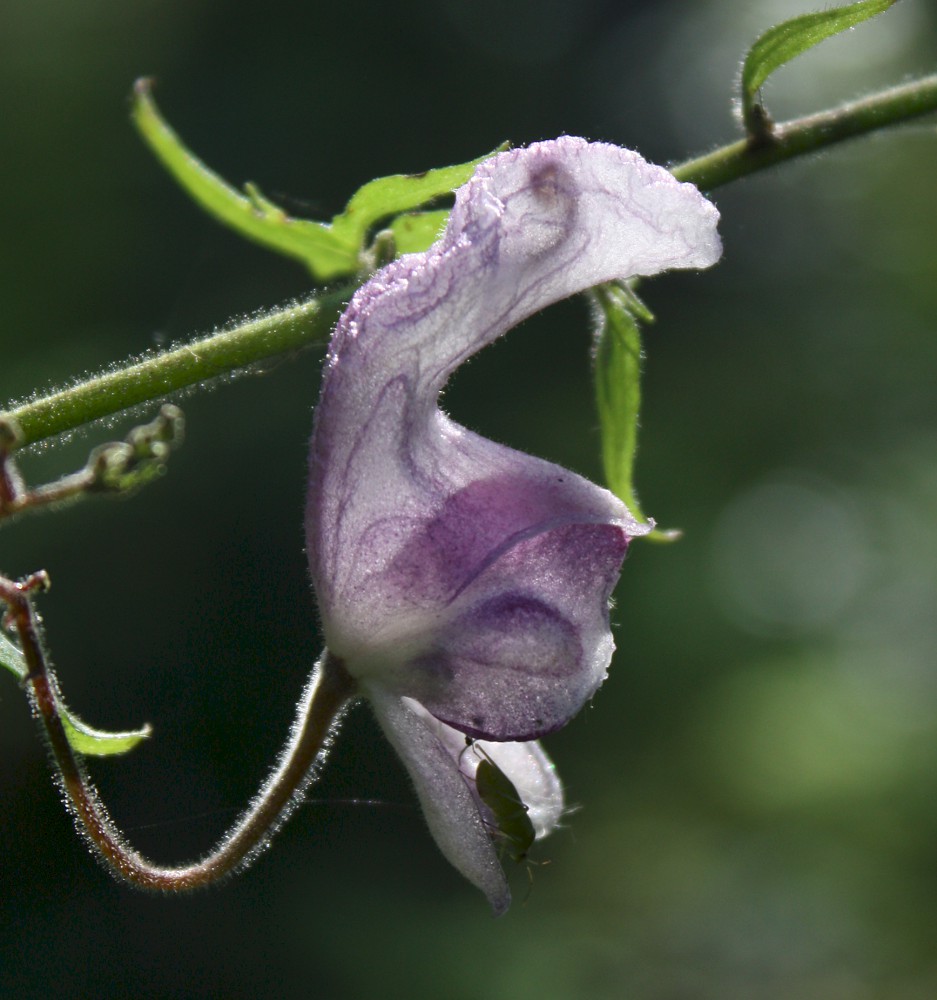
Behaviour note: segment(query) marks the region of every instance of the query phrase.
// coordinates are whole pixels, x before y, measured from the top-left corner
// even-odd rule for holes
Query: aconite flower
[[[504,832],[477,790],[475,770],[484,753],[513,785],[539,836],[548,833],[562,814],[562,788],[536,739],[567,723],[602,684],[613,652],[608,605],[630,539],[648,531],[612,493],[563,468],[480,437],[449,419],[439,408],[439,394],[458,365],[534,312],[598,283],[715,263],[720,253],[716,209],[695,190],[628,150],[566,137],[497,155],[484,163],[458,192],[447,228],[429,251],[403,257],[375,274],[355,295],[332,336],[311,445],[306,523],[308,554],[328,650],[354,678],[412,777],[431,831],[448,859],[502,911],[510,898],[497,853]]]

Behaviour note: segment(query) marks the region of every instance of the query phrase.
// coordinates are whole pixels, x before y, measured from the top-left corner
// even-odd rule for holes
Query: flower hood
[[[720,253],[716,210],[697,190],[622,148],[568,137],[503,153],[482,164],[461,190],[441,238],[426,252],[403,257],[374,275],[355,295],[332,336],[312,438],[306,524],[308,554],[328,648],[356,679],[412,775],[434,834],[448,857],[500,907],[504,882],[467,776],[453,760],[448,730],[484,741],[530,741],[564,725],[602,684],[613,651],[607,608],[630,538],[648,531],[614,495],[566,469],[484,439],[451,421],[438,407],[439,394],[458,365],[530,315],[567,296],[602,282],[715,263]],[[538,749],[512,756],[510,777],[519,790],[544,766]]]

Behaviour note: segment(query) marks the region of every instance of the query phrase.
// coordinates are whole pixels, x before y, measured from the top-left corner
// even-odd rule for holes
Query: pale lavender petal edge
[[[385,735],[398,754],[411,778],[431,833],[444,856],[466,878],[486,895],[496,915],[504,913],[510,905],[511,894],[496,852],[466,779],[461,773],[441,729],[442,725],[411,699],[402,699],[379,688],[366,691],[374,713]]]

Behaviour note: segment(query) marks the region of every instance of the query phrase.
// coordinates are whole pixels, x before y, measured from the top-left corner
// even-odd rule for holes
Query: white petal
[[[496,914],[502,914],[510,904],[510,892],[489,833],[482,819],[474,796],[458,765],[458,749],[452,747],[453,737],[465,749],[464,737],[437,721],[416,702],[391,695],[378,688],[367,692],[376,717],[387,738],[399,755],[412,779],[429,828],[443,854],[463,876],[484,892]]]

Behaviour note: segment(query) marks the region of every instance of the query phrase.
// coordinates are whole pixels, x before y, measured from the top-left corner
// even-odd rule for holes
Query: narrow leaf
[[[301,261],[319,281],[325,281],[357,271],[360,245],[343,239],[325,224],[293,218],[261,194],[255,185],[246,185],[244,195],[225,182],[189,151],[161,116],[151,96],[149,80],[139,80],[135,86],[131,116],[142,136],[173,177],[193,199],[211,215],[243,236],[271,249]]]
[[[392,175],[374,180],[361,187],[352,197],[344,211],[332,219],[333,231],[349,244],[362,246],[369,230],[379,221],[414,209],[451,192],[466,182],[479,164],[505,147],[505,143],[500,148],[467,163],[435,169],[412,175]]]
[[[28,671],[22,655],[17,647],[0,631],[0,665],[11,671],[21,682],[26,678]]]
[[[642,512],[634,487],[634,476],[641,397],[640,387],[642,348],[639,321],[652,322],[653,315],[631,290],[622,285],[608,284],[593,290],[599,321],[596,339],[594,370],[596,399],[600,425],[603,467],[607,487],[624,502],[634,516],[645,523],[649,520]],[[651,541],[670,542],[680,537],[680,531],[656,529],[643,537]]]
[[[861,0],[855,3],[797,17],[769,29],[756,40],[745,57],[741,77],[741,98],[743,122],[749,135],[757,136],[763,133],[767,121],[764,110],[756,99],[757,92],[775,70],[822,41],[885,11],[898,0]]]
[[[94,729],[88,726],[59,702],[58,710],[72,749],[78,753],[89,756],[106,756],[123,754],[131,750],[150,735],[150,728],[146,726],[138,730],[112,733]],[[26,679],[28,672],[22,653],[6,636],[0,633],[0,665],[11,671],[21,683]]]
[[[477,165],[493,154],[488,154],[468,163],[431,170],[415,175],[393,175],[368,182],[355,193],[344,210],[328,224],[291,217],[250,182],[244,185],[243,193],[232,187],[189,151],[162,117],[152,97],[148,80],[142,79],[135,85],[131,117],[146,142],[179,184],[207,212],[239,234],[270,249],[303,262],[318,281],[328,281],[338,277],[357,273],[362,268],[364,243],[375,223],[411,210],[452,192],[469,178]],[[437,231],[445,217],[440,222],[404,225],[400,235],[401,252],[427,248],[422,242],[430,228]]]
[[[139,743],[151,735],[151,730],[148,725],[136,730],[121,732],[107,732],[91,728],[76,716],[60,706],[63,724],[73,750],[87,756],[110,756],[124,754],[135,748]]]
[[[637,320],[620,289],[607,285],[594,290],[600,318],[595,355],[595,389],[600,425],[603,466],[607,487],[622,500],[635,516],[643,520],[634,491],[633,476],[637,445],[637,433],[640,403],[641,338]]]
[[[389,226],[394,236],[395,246],[398,254],[421,252],[429,248],[439,235],[448,218],[449,210],[437,210],[433,211],[405,213],[394,218]]]

